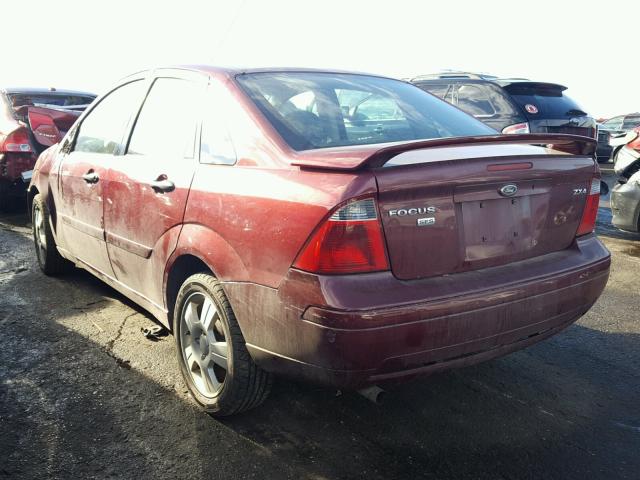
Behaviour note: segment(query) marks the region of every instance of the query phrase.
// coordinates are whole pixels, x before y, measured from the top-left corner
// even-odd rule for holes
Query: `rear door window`
[[[489,90],[482,85],[468,84],[463,84],[458,86],[457,93],[457,106],[466,112],[476,117],[491,117],[497,114],[497,111],[491,100]]]
[[[212,85],[209,88],[205,97],[200,139],[200,157],[199,159],[201,163],[217,165],[232,165],[236,163],[237,156],[235,148],[227,125],[229,120],[227,117],[231,109],[227,107],[228,98],[224,98],[220,89]]]
[[[499,118],[505,116],[513,116],[518,114],[515,108],[500,88],[494,85],[486,83],[478,83],[476,84],[462,84],[458,85],[454,93],[454,104],[464,111],[478,118]]]
[[[172,158],[178,157],[193,158],[196,127],[196,108],[198,100],[198,90],[194,84],[186,80],[174,78],[158,78],[154,82],[138,116],[127,149],[127,154],[151,155]]]
[[[453,97],[454,85],[450,84],[433,84],[425,83],[423,84],[418,84],[417,86],[422,89],[441,99],[453,104]]]

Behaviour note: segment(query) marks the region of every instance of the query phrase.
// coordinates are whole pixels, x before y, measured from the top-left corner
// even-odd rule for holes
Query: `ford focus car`
[[[477,363],[523,348],[557,333],[588,311],[606,286],[611,256],[593,232],[599,197],[599,169],[594,159],[595,139],[568,135],[501,135],[462,111],[406,82],[372,75],[309,70],[235,70],[210,67],[189,67],[142,72],[125,78],[85,111],[61,142],[40,155],[29,189],[37,259],[44,273],[54,276],[73,264],[86,269],[146,309],[173,332],[180,369],[196,402],[215,415],[230,415],[261,404],[269,392],[273,373],[341,388],[359,389]]]

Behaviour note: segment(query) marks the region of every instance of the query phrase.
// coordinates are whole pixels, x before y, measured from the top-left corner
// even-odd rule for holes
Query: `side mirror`
[[[601,180],[600,183],[600,194],[604,196],[608,195],[610,190],[608,184]]]

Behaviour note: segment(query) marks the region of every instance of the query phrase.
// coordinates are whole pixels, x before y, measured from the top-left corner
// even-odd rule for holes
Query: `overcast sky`
[[[52,86],[101,92],[117,79],[129,73],[152,66],[195,63],[243,66],[298,66],[349,69],[402,77],[449,69],[462,69],[566,84],[569,94],[594,116],[610,116],[640,109],[638,30],[640,26],[640,0],[606,2],[567,0],[506,1],[492,0],[468,1],[350,1],[346,0],[290,1],[241,0],[230,2],[183,0],[171,2],[101,1],[25,1],[2,3],[2,50],[1,85]]]

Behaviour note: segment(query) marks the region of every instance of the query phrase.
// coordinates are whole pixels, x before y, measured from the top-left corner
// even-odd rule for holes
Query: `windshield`
[[[398,80],[353,74],[279,72],[275,73],[258,73],[238,75],[237,80],[284,139],[293,149],[298,150],[460,136],[494,135],[496,131],[458,109],[410,84]]]

